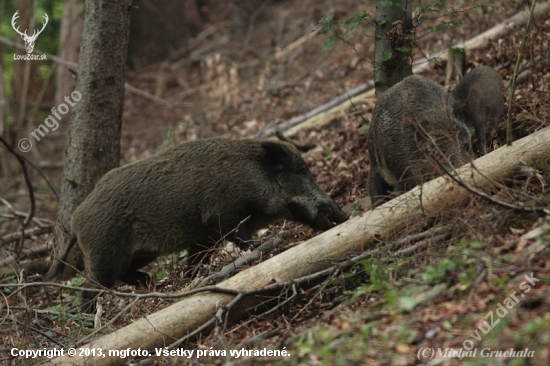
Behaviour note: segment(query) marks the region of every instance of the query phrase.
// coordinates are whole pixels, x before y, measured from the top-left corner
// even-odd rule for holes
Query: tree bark
[[[61,23],[60,40],[60,46],[59,57],[64,60],[75,63],[79,62],[78,61],[83,26],[84,4],[81,0],[63,0],[63,11]],[[70,95],[74,88],[75,84],[75,79],[74,74],[70,71],[68,65],[58,64],[55,101],[56,106],[64,102],[63,98]],[[67,118],[68,114],[63,117]]]
[[[60,232],[70,233],[70,217],[76,208],[92,190],[99,179],[106,173],[120,164],[120,142],[126,63],[129,33],[131,0],[87,0],[85,4],[85,16],[83,33],[75,91],[70,94],[74,104],[63,175],[60,191],[60,205],[57,217],[56,244],[57,249],[63,244]]]
[[[414,189],[361,216],[357,216],[317,236],[270,259],[246,270],[220,283],[217,287],[241,291],[260,289],[271,284],[285,284],[294,278],[298,278],[330,267],[332,258],[339,258],[350,252],[362,252],[372,247],[380,240],[385,240],[395,232],[426,217],[464,204],[469,198],[470,194],[447,176],[442,176]],[[227,294],[213,293],[200,293],[184,299],[158,312],[136,321],[125,327],[83,346],[84,348],[108,350],[139,349],[152,351],[156,347],[165,347],[201,326],[212,318],[220,308],[227,305],[236,296]],[[511,147],[504,146],[478,159],[474,163],[479,172],[469,164],[457,170],[457,177],[467,184],[481,190],[491,187],[493,183],[512,173],[520,162],[530,164],[535,156],[542,156],[550,152],[550,126],[518,141]],[[124,358],[104,356],[106,357],[62,357],[52,360],[52,364],[82,364],[107,365],[124,363]],[[243,314],[247,307],[237,306]]]
[[[375,42],[374,75],[376,94],[378,96],[392,86],[400,81],[407,76],[412,75],[412,50],[413,46],[412,37],[413,33],[412,12],[412,1],[408,0],[393,0],[392,5],[388,6],[383,2],[377,2],[375,18]]]

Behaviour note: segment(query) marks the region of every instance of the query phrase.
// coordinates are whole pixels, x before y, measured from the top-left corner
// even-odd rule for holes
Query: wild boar
[[[457,110],[456,115],[471,129],[475,131],[476,147],[480,155],[485,155],[487,152],[487,140],[490,140],[494,128],[501,118],[503,107],[503,83],[499,74],[492,67],[482,66],[474,69],[465,75],[454,90],[453,95],[456,100],[460,102],[460,106]]]
[[[427,179],[438,175],[438,161],[448,168],[460,166],[469,161],[471,149],[470,132],[461,120],[453,116],[453,111],[457,106],[457,102],[439,85],[422,76],[413,75],[406,78],[389,89],[379,98],[374,110],[371,124],[368,131],[368,149],[370,157],[370,172],[368,182],[369,192],[373,206],[379,205],[394,187],[397,192],[406,192]]]
[[[216,241],[227,234],[241,245],[246,245],[255,231],[281,219],[296,220],[317,229],[326,230],[349,217],[317,184],[300,154],[292,144],[276,141],[250,139],[244,140],[208,139],[184,143],[161,151],[147,158],[110,171],[99,181],[93,191],[74,212],[71,225],[76,237],[60,252],[64,253],[53,264],[46,278],[53,279],[64,269],[60,262],[76,240],[82,252],[88,276],[107,288],[112,287],[117,279],[133,285],[148,282],[148,276],[137,270],[160,256],[188,249],[191,265],[202,261]],[[88,307],[93,294],[84,291],[84,308]]]

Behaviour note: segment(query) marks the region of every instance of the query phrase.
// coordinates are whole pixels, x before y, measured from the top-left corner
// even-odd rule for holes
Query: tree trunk
[[[452,90],[464,75],[467,69],[466,64],[466,48],[450,48],[448,53],[446,70],[445,85],[447,87],[451,87],[450,90]]]
[[[131,0],[86,0],[84,27],[75,90],[70,95],[74,104],[62,181],[60,192],[60,205],[56,225],[56,249],[63,245],[61,232],[70,233],[70,217],[76,208],[92,190],[99,179],[106,173],[120,164],[120,142],[126,62],[129,33]]]
[[[60,46],[59,57],[64,60],[77,63],[78,59],[82,34],[84,9],[84,3],[79,0],[63,0],[63,11],[61,23],[60,40]],[[75,78],[73,73],[69,71],[69,67],[63,64],[58,65],[56,88],[55,103],[56,106],[64,102],[63,98],[70,95],[73,90],[75,85]],[[68,118],[68,115],[64,115],[63,118]]]
[[[294,279],[328,268],[331,264],[331,259],[343,257],[350,252],[362,252],[377,244],[381,240],[386,240],[394,233],[413,223],[453,207],[461,206],[468,201],[470,193],[445,175],[419,186],[375,209],[353,218],[307,241],[242,272],[218,284],[219,288],[241,291],[250,291],[263,288],[271,284],[284,284]],[[110,350],[136,349],[148,350],[154,354],[154,347],[164,347],[196,329],[214,317],[217,311],[234,299],[235,295],[207,292],[188,297],[164,309],[149,315],[90,343],[82,348]],[[493,183],[512,173],[519,163],[532,163],[535,156],[543,156],[550,152],[550,126],[518,141],[511,147],[505,146],[476,160],[474,169],[468,164],[457,170],[457,177],[465,183],[480,190],[492,187]],[[91,357],[62,357],[52,360],[52,364],[76,365],[81,364],[107,365],[124,363],[125,359],[115,356]],[[246,312],[247,306],[238,303],[235,310],[241,316]]]
[[[412,50],[413,46],[412,1],[408,0],[393,0],[392,5],[388,6],[382,2],[377,2],[376,8],[375,21],[376,26],[375,33],[375,44],[374,75],[376,95],[379,96],[386,90],[407,76],[412,75]]]

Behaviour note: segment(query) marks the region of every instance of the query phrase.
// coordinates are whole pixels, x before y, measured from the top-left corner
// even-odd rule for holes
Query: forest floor
[[[184,361],[173,357],[127,358],[127,364],[170,365],[174,364],[305,365],[502,365],[550,365],[550,218],[543,212],[529,212],[502,207],[472,195],[467,204],[433,216],[392,234],[392,252],[426,240],[426,247],[396,258],[386,251],[336,273],[321,283],[299,287],[296,293],[277,294],[278,306],[271,304],[271,311],[249,309],[249,317],[232,325],[218,324],[212,331],[184,341],[179,347],[189,350],[285,350],[290,356],[280,357],[255,356],[235,358],[208,355]],[[194,139],[219,136],[241,138],[255,136],[266,128],[307,112],[345,92],[371,80],[374,39],[370,25],[359,25],[349,43],[338,42],[328,51],[324,49],[329,34],[311,33],[322,16],[332,14],[341,22],[365,9],[365,5],[349,0],[335,2],[307,0],[296,2],[269,2],[251,21],[244,37],[218,46],[215,53],[193,53],[229,33],[225,22],[214,24],[209,36],[197,42],[182,58],[129,73],[128,83],[162,97],[169,105],[127,92],[124,111],[122,149],[123,163],[142,159],[167,146]],[[550,124],[550,15],[535,21],[523,52],[520,70],[531,73],[516,89],[511,100],[508,87],[526,26],[514,25],[506,35],[481,49],[467,50],[468,68],[486,65],[496,69],[506,84],[504,113],[490,151],[505,144],[504,122],[509,106],[513,120],[513,137],[517,140]],[[75,313],[80,293],[51,286],[31,287],[16,293],[14,284],[34,280],[16,275],[0,277],[1,291],[8,304],[0,304],[0,360],[13,365],[21,363],[9,355],[10,348],[37,348],[75,345],[92,332],[93,317]],[[369,166],[366,137],[358,128],[369,123],[376,99],[368,99],[317,129],[300,131],[294,138],[299,141],[316,143],[317,148],[303,155],[319,185],[343,206],[366,197]],[[452,18],[435,16],[420,27],[415,60],[468,39],[527,8],[526,1],[492,1],[498,10],[485,6],[455,14],[461,24],[431,32],[429,26]],[[548,207],[550,202],[546,187],[550,179],[550,155],[535,162],[536,171],[511,177],[490,193],[504,200]],[[106,294],[103,335],[172,304],[174,299],[152,297],[129,306],[133,299]],[[160,259],[146,268],[157,281],[149,290],[164,292],[179,291],[194,287],[184,277],[185,257],[175,255]],[[309,228],[288,222],[272,226],[259,237],[262,242],[275,233],[285,236],[285,241],[270,257],[319,234]],[[54,221],[58,201],[38,176],[32,176],[38,191],[36,217]],[[0,194],[21,212],[28,206],[22,175]],[[430,357],[432,349],[469,349],[469,345],[478,350],[475,357]],[[42,151],[39,163],[63,160],[64,141]],[[432,63],[423,75],[443,85],[445,78],[445,64]],[[229,260],[221,254],[198,272],[201,277],[217,272]],[[18,230],[17,222],[0,215],[0,240]],[[482,352],[511,350],[534,352],[534,357],[516,357],[507,353],[485,358]],[[46,245],[51,235],[47,233],[26,240],[26,247]],[[4,242],[1,259],[17,252],[16,241]],[[58,188],[61,171],[47,170],[47,177]],[[293,50],[288,46],[308,33],[308,40]],[[120,284],[116,291],[147,292]],[[369,3],[365,10],[374,15],[374,7]],[[446,235],[430,234],[439,227]],[[368,203],[353,213],[371,209]]]

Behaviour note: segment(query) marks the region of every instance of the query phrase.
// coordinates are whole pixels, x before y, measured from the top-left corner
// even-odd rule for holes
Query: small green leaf
[[[325,16],[320,19],[319,24],[321,27],[321,32],[323,33],[328,31],[332,29],[336,22],[333,19],[334,15],[333,14],[331,15]]]
[[[365,124],[361,125],[358,129],[358,132],[361,133],[367,133],[369,129],[369,125]]]
[[[333,46],[338,37],[334,36],[330,36],[325,43],[325,48],[324,46],[325,51],[329,51]]]
[[[432,59],[433,61],[436,65],[441,66],[441,62],[439,58],[434,58]]]
[[[156,280],[159,281],[165,278],[166,276],[166,272],[165,270],[161,270],[157,272],[155,276]]]
[[[71,280],[71,284],[72,286],[81,287],[84,283],[86,280],[86,278],[84,277],[76,277]]]
[[[462,47],[449,47],[449,53],[463,54],[465,53],[465,49]]]
[[[478,249],[486,247],[486,244],[482,242],[478,241],[473,241],[470,245],[470,247],[474,249]]]
[[[383,53],[382,61],[385,62],[391,59],[392,57],[392,53],[391,51],[387,51]]]
[[[349,30],[354,30],[366,16],[366,12],[364,10],[357,15],[350,18],[345,21],[344,24],[351,26]]]
[[[411,48],[409,47],[397,47],[396,50],[402,53],[407,53],[411,51]]]

